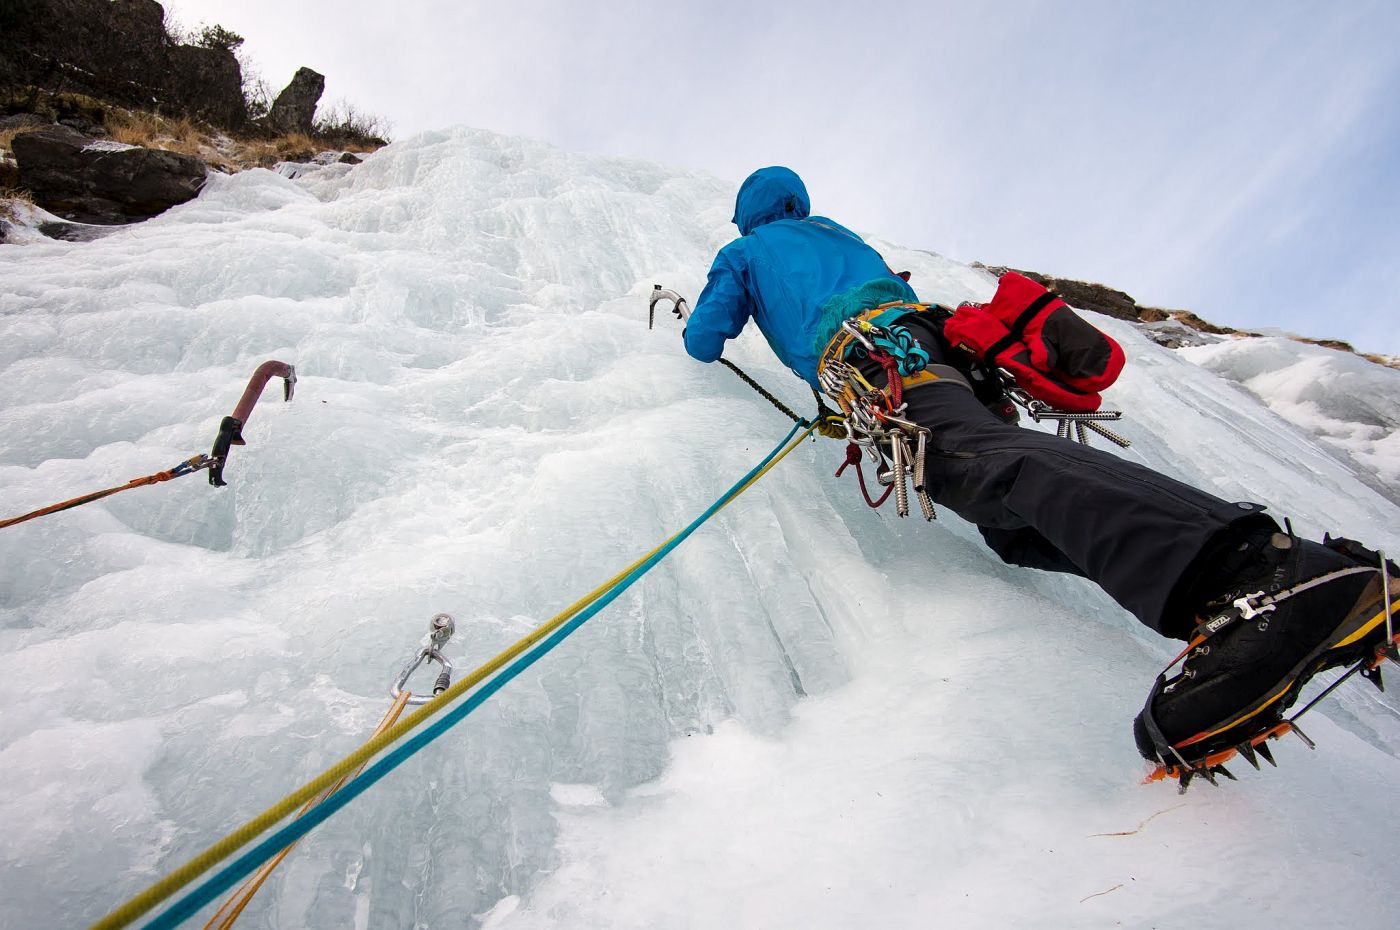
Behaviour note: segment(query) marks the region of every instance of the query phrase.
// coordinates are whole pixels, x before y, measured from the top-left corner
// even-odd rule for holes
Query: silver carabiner
[[[435,680],[431,696],[411,696],[406,703],[416,706],[426,704],[447,690],[451,684],[453,665],[440,651],[455,631],[455,622],[449,614],[437,614],[430,621],[429,644],[422,647],[414,657],[401,671],[391,687],[391,697],[398,699],[409,679],[425,661],[438,663],[442,670]]]
[[[406,703],[417,706],[428,703],[450,687],[453,668],[452,663],[435,648],[430,646],[420,650],[412,661],[400,672],[391,689],[391,696],[395,699],[399,698],[410,677],[425,661],[435,661],[442,667],[442,671],[436,679],[431,696],[411,696]]]

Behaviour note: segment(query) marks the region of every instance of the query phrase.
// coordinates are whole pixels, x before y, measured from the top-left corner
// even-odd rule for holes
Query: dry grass
[[[326,149],[324,144],[303,133],[293,133],[266,140],[243,140],[234,144],[234,157],[244,165],[255,166],[269,159],[282,160],[301,160],[312,157],[317,153]]]
[[[232,172],[275,162],[308,160],[323,150],[348,148],[334,143],[339,141],[319,138],[303,133],[292,133],[269,139],[248,138],[233,139],[185,118],[173,119],[150,113],[114,110],[109,113],[107,127],[111,139],[122,143],[178,152],[199,157],[217,170]],[[347,147],[353,151],[373,151],[377,145]]]
[[[33,207],[33,200],[29,191],[20,189],[8,188],[0,188],[0,220],[17,221],[18,217],[17,207],[21,205],[28,207]]]
[[[112,140],[126,144],[178,152],[184,154],[199,156],[207,144],[208,136],[200,127],[188,118],[173,119],[146,112],[113,109],[109,112],[106,127]]]
[[[1363,358],[1376,364],[1395,369],[1400,370],[1400,357],[1395,357],[1369,353],[1357,353]]]
[[[8,152],[12,150],[11,145],[15,136],[19,134],[22,130],[15,130],[0,130],[0,150]]]

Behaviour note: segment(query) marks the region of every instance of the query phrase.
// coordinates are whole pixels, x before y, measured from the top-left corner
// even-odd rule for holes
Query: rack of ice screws
[[[1014,380],[1010,373],[1003,371],[1003,376],[1009,387],[1007,393],[1015,403],[1023,408],[1034,422],[1051,421],[1057,425],[1057,435],[1063,438],[1074,438],[1082,444],[1088,445],[1090,431],[1125,449],[1131,445],[1131,441],[1101,423],[1108,421],[1120,421],[1123,415],[1119,410],[1100,410],[1089,412],[1074,412],[1056,409],[1045,402],[1035,398],[1021,388],[1014,386]]]
[[[450,615],[441,612],[432,618],[428,635],[420,649],[401,671],[391,687],[391,696],[397,699],[405,688],[410,677],[426,662],[436,662],[441,670],[435,681],[430,696],[411,696],[407,703],[411,705],[426,704],[447,690],[451,685],[453,669],[452,663],[440,652],[455,632],[455,622]]]
[[[900,395],[874,388],[854,366],[840,358],[838,353],[828,351],[818,375],[823,391],[839,404],[846,418],[851,448],[860,448],[876,467],[879,484],[893,487],[899,517],[908,516],[910,479],[924,518],[931,521],[937,518],[933,502],[925,489],[925,466],[930,430],[901,416],[907,408]],[[884,356],[856,322],[848,320],[842,326],[842,332],[861,345],[873,359]],[[858,465],[858,460],[848,459],[848,463]]]

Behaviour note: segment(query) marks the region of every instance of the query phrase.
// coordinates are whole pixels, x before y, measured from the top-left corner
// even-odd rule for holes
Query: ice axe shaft
[[[232,414],[223,418],[210,456],[209,481],[212,486],[219,487],[226,486],[222,472],[232,445],[246,445],[241,432],[268,381],[274,377],[284,378],[284,401],[290,401],[294,394],[296,379],[294,367],[281,361],[270,360],[261,364],[252,375]]]
[[[274,377],[284,378],[284,401],[290,401],[294,393],[296,378],[294,367],[281,361],[270,360],[263,363],[255,370],[231,416],[246,425],[253,409],[258,401],[267,382]],[[237,444],[243,444],[241,438]]]

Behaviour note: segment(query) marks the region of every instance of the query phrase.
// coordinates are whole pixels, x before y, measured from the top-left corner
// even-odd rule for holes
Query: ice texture
[[[1244,386],[1270,408],[1318,439],[1321,445],[1357,469],[1360,477],[1393,502],[1400,503],[1400,371],[1340,350],[1300,342],[1285,337],[1274,336],[1262,338],[1242,338],[1180,350],[1191,361]]]
[[[669,315],[648,333],[645,300],[654,282],[696,296],[714,251],[731,238],[732,186],[702,175],[463,129],[417,135],[352,165],[215,177],[196,200],[94,243],[36,242],[0,249],[0,512],[8,515],[154,471],[206,449],[255,365],[275,357],[298,366],[298,397],[285,406],[269,386],[217,491],[197,476],[134,491],[0,533],[0,926],[82,926],[360,744],[388,704],[388,685],[440,610],[459,619],[449,653],[461,668],[491,656],[696,516],[784,434],[788,422],[723,368],[689,361]],[[1382,895],[1397,848],[1384,816],[1400,778],[1400,721],[1391,700],[1349,685],[1308,730],[1322,748],[1278,747],[1282,769],[1218,791],[1144,787],[1128,724],[1174,645],[1151,634],[1085,581],[1006,567],[951,513],[932,525],[866,509],[851,483],[832,479],[841,446],[807,443],[601,615],[453,732],[316,831],[278,871],[242,918],[248,928],[974,926],[1393,926]],[[1128,456],[1233,499],[1263,501],[1308,535],[1333,529],[1399,551],[1398,510],[1304,432],[1229,382],[1144,338],[1129,323],[1105,322],[1130,358],[1108,401],[1127,410]],[[876,242],[928,300],[987,299],[989,275],[933,254]],[[751,328],[726,353],[799,410],[812,401]]]

